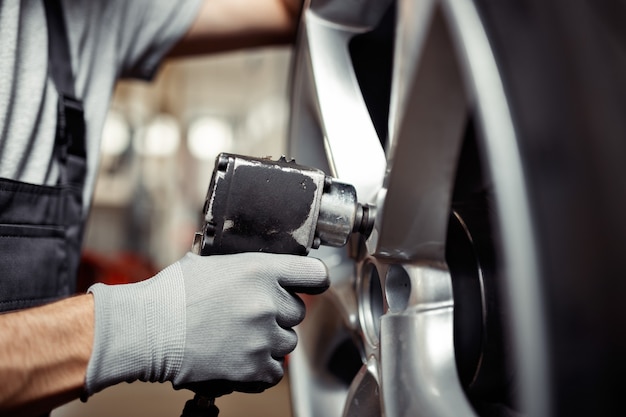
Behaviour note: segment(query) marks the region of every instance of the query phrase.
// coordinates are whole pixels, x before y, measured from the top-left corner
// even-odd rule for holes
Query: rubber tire
[[[541,286],[548,330],[553,416],[615,415],[623,408],[626,368],[626,282],[624,270],[626,255],[626,79],[626,5],[618,0],[602,2],[574,0],[477,0],[476,4],[482,16],[500,68],[516,126],[532,212],[539,243]]]

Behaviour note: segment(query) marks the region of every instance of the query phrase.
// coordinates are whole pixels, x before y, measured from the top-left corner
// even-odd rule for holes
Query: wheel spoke
[[[403,266],[395,265],[390,267],[385,282],[386,294],[389,310],[381,319],[381,337],[380,355],[382,384],[386,417],[395,417],[413,415],[439,417],[468,416],[474,415],[460,385],[456,369],[453,336],[453,304],[451,278],[448,272],[441,269],[424,266]]]
[[[370,1],[375,7],[370,8],[370,12],[362,15],[350,16],[348,12],[360,9],[348,7],[348,11],[339,13],[342,18],[338,21],[326,21],[324,13],[334,9],[335,14],[340,7],[346,8],[346,2],[328,1],[313,4],[314,9],[308,9],[305,13],[302,35],[305,39],[301,40],[308,52],[308,56],[300,56],[297,61],[298,69],[307,80],[307,84],[299,86],[299,94],[303,93],[309,102],[304,112],[313,112],[317,123],[317,132],[323,140],[327,159],[327,168],[331,174],[354,185],[361,201],[370,201],[381,186],[386,164],[384,153],[361,92],[353,67],[348,47],[348,43],[352,37],[367,30],[381,18],[389,3],[380,1]],[[303,143],[307,134],[300,134],[300,128],[292,126],[292,135],[300,146],[304,148],[311,146]],[[367,166],[359,162],[367,159]]]
[[[347,396],[344,412],[342,417],[377,417],[381,416],[381,407],[379,381],[376,360],[373,358],[363,365],[354,379]]]
[[[299,417],[315,417],[320,415],[339,416],[337,410],[343,410],[349,386],[340,378],[337,367],[345,366],[346,354],[341,354],[341,349],[346,343],[350,343],[354,330],[354,313],[348,317],[344,316],[357,300],[344,299],[345,291],[337,290],[346,286],[341,282],[323,295],[304,298],[307,305],[307,318],[297,327],[298,345],[295,351],[289,356],[289,369],[296,371],[290,373],[291,396],[295,415]],[[356,357],[347,357],[352,362],[361,360],[359,353],[355,352]],[[332,357],[340,352],[336,358]]]
[[[409,0],[402,0],[398,2],[398,19],[395,36],[394,49],[394,59],[389,121],[389,134],[393,141],[396,129],[402,115],[406,109],[406,102],[408,91],[406,87],[410,82],[415,73],[424,45],[433,16],[436,0],[413,1]]]
[[[467,117],[466,99],[460,72],[455,58],[449,33],[439,10],[434,9],[426,38],[416,40],[414,46],[417,50],[410,53],[421,56],[410,80],[403,80],[408,90],[403,100],[403,108],[399,110],[398,123],[393,132],[386,176],[377,219],[377,234],[375,244],[374,255],[399,259],[444,262],[445,240],[452,188],[455,176],[457,162]],[[399,24],[412,24],[413,20],[404,18]],[[408,47],[395,51],[399,55]]]

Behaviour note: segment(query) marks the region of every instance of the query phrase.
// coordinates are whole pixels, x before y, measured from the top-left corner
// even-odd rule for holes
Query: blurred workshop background
[[[103,135],[103,158],[85,238],[83,260],[78,287],[83,290],[94,281],[120,283],[142,280],[180,258],[190,247],[194,233],[200,223],[200,215],[217,153],[230,152],[254,156],[271,156],[275,159],[285,153],[288,112],[288,88],[291,53],[288,48],[270,48],[168,62],[153,82],[125,81],[117,86]],[[125,416],[178,417],[185,402],[193,396],[189,391],[174,391],[170,384],[119,384],[94,396],[86,403],[75,401],[54,411],[52,417],[97,416]],[[258,395],[235,394],[218,400],[221,417],[250,416],[287,417],[291,415],[286,377],[278,386]]]

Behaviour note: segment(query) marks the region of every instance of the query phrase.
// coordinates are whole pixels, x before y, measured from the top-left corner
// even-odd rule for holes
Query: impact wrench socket
[[[375,211],[373,206],[359,204],[354,186],[325,175],[321,170],[296,164],[294,160],[287,160],[284,156],[276,161],[265,158],[259,158],[223,153],[217,157],[203,209],[203,226],[195,235],[191,252],[204,256],[250,252],[307,255],[311,248],[316,249],[321,245],[340,247],[346,244],[351,234],[358,233],[367,237],[373,229]],[[214,404],[214,397],[230,393],[237,388],[222,380],[219,385],[215,383],[215,392],[210,392],[213,398],[197,395],[186,404],[182,417],[197,416],[217,416],[218,410]]]

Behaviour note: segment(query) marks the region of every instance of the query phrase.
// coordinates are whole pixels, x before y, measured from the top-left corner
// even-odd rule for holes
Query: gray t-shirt
[[[163,57],[190,26],[198,11],[200,0],[62,0],[69,38],[76,93],[84,102],[88,157],[88,168],[85,191],[85,207],[89,205],[93,191],[99,157],[101,132],[115,83],[118,78],[134,78],[149,79],[153,77]],[[58,173],[52,150],[55,136],[58,94],[48,75],[48,41],[43,0],[0,1],[0,177],[38,184],[56,184]]]

